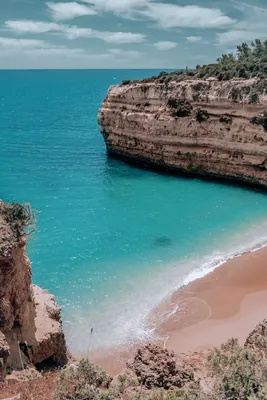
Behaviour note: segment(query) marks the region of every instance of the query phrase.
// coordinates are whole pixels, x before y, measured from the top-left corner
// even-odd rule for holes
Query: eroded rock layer
[[[63,365],[67,362],[66,351],[66,346],[60,316],[60,309],[55,305],[54,297],[36,286],[32,285],[30,263],[26,253],[26,240],[24,235],[16,235],[13,228],[5,221],[0,211],[0,378],[4,376],[7,368],[14,369],[20,369],[51,359],[58,365]],[[0,202],[2,207],[4,203]]]
[[[267,186],[267,118],[264,114],[267,109],[266,82],[258,79],[243,80],[219,81],[213,78],[205,80],[197,79],[188,79],[180,82],[172,81],[167,83],[153,82],[134,82],[111,87],[99,112],[98,121],[109,153],[123,159],[129,159],[142,164],[148,164],[174,170],[210,176],[235,179],[254,184]]]

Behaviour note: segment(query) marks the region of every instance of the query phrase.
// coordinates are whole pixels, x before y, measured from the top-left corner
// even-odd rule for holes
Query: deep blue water
[[[86,350],[90,328],[94,326],[95,346],[113,345],[144,337],[150,333],[146,331],[145,318],[152,307],[183,283],[200,275],[234,253],[263,242],[267,236],[267,194],[235,186],[159,174],[134,168],[119,161],[107,158],[105,147],[97,125],[97,112],[109,86],[125,79],[135,79],[159,73],[153,70],[93,70],[89,71],[0,71],[0,170],[1,198],[5,201],[29,202],[39,211],[37,229],[28,245],[28,253],[32,263],[33,282],[54,293],[59,304],[63,306],[63,317],[69,345],[74,353]]]

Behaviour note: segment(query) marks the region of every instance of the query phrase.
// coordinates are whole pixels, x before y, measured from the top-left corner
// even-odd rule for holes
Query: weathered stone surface
[[[26,253],[26,240],[24,236],[17,235],[10,227],[0,213],[0,358],[4,360],[2,370],[0,367],[0,376],[4,374],[6,366],[12,369],[21,369],[44,361],[51,357],[57,365],[64,365],[67,361],[65,340],[60,317],[60,310],[56,305],[53,297],[46,291],[32,285],[30,263]]]
[[[255,78],[249,80],[235,79],[228,81],[219,81],[215,79],[200,80],[190,79],[184,81],[164,83],[154,82],[145,83],[141,82],[133,83],[111,87],[99,113],[98,120],[109,153],[117,157],[130,160],[138,163],[142,166],[147,165],[156,166],[166,169],[209,176],[228,178],[259,185],[267,186],[267,134],[262,126],[251,123],[251,119],[267,110],[267,98],[265,90],[261,91],[257,98],[257,102],[251,104],[251,93],[259,88],[261,82]],[[181,101],[192,106],[192,113],[182,114],[175,109],[177,105],[174,100],[178,100],[180,108]]]
[[[245,342],[245,346],[253,349],[258,352],[262,352],[266,354],[267,350],[267,319],[265,319],[260,323],[255,327],[255,328],[249,335]]]
[[[7,363],[7,360],[10,354],[10,349],[4,335],[0,332],[0,381],[4,378],[5,374],[6,367]]]
[[[153,344],[148,344],[138,349],[133,360],[127,363],[127,368],[133,372],[137,377],[140,383],[142,383],[147,389],[156,388],[161,388],[168,389],[171,387],[176,387],[181,388],[187,383],[194,380],[194,376],[193,369],[185,365],[185,363],[177,358],[174,353]]]

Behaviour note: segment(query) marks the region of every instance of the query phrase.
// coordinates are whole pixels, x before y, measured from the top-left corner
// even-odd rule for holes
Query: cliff
[[[66,353],[66,346],[60,316],[60,309],[55,305],[54,297],[36,286],[32,285],[30,263],[26,253],[26,240],[24,232],[24,225],[31,219],[25,208],[18,204],[10,205],[0,202],[0,377],[6,374],[6,369],[19,369],[51,359],[58,365],[63,365],[67,362]]]
[[[267,112],[267,93],[267,80],[258,78],[244,79],[236,78],[226,81],[220,81],[215,78],[200,79],[189,77],[178,77],[174,74],[165,79],[153,78],[142,81],[128,82],[110,88],[98,116],[99,127],[104,137],[109,154],[136,162],[142,166],[149,165],[171,170],[208,176],[228,178],[259,185],[267,186]]]

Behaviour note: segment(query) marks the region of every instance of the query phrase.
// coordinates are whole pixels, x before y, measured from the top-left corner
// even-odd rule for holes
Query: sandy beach
[[[158,329],[158,333],[166,338],[165,343],[167,348],[180,352],[190,352],[208,348],[219,345],[230,337],[236,337],[242,343],[257,324],[267,317],[267,247],[250,253],[246,253],[227,262],[203,278],[193,281],[176,292],[155,312],[161,312],[162,308],[173,309],[178,305],[178,310]]]
[[[177,308],[176,312],[171,315],[166,322],[162,323],[157,330],[157,334],[164,338],[160,341],[162,345],[179,353],[192,352],[208,349],[219,345],[231,337],[237,337],[242,344],[250,332],[254,329],[257,324],[267,317],[267,247],[253,252],[246,253],[227,262],[204,277],[190,283],[180,289],[153,311],[151,318],[155,321],[164,312],[170,312]],[[95,361],[114,375],[120,372],[129,358],[132,349],[121,349],[100,357],[98,356],[93,357]]]

